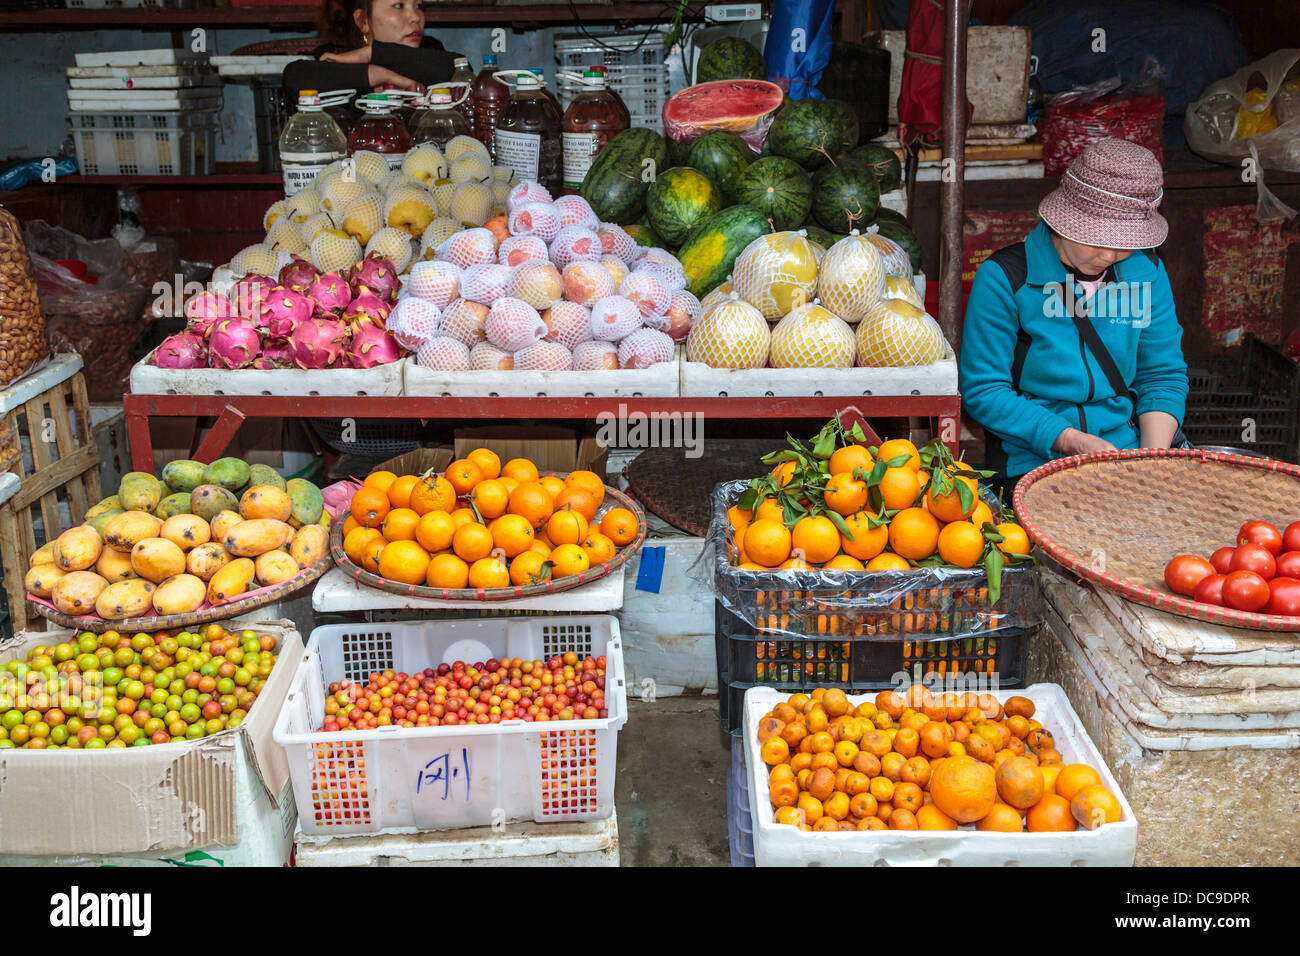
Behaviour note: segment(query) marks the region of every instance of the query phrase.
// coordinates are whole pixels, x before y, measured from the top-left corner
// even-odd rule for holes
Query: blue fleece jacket
[[[999,263],[987,260],[977,271],[966,312],[960,355],[960,389],[965,410],[982,426],[1002,439],[1007,456],[1006,474],[1018,476],[1058,456],[1052,447],[1062,430],[1070,426],[1108,440],[1118,448],[1138,448],[1139,436],[1129,422],[1134,412],[1129,394],[1116,393],[1080,336],[1068,309],[1085,291],[1068,274],[1053,245],[1049,228],[1042,222],[1025,239],[1027,277],[1014,295],[1006,274]],[[1086,311],[1129,388],[1137,394],[1136,414],[1162,410],[1182,422],[1188,389],[1187,368],[1181,352],[1181,330],[1164,264],[1138,250],[1108,270],[1106,283],[1087,301]],[[1012,380],[1014,358],[1022,332],[1026,347],[1017,385]]]

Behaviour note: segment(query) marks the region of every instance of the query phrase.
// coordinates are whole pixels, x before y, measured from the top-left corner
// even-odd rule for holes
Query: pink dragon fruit
[[[276,286],[275,281],[264,276],[250,275],[245,277],[233,286],[230,295],[231,302],[239,315],[252,321],[255,326],[259,324],[261,307],[265,299]]]
[[[336,271],[320,275],[307,292],[308,297],[314,302],[316,312],[339,314],[348,306],[353,297],[348,281]]]
[[[349,336],[349,327],[343,321],[335,319],[321,319],[312,317],[297,326],[290,338],[294,354],[294,363],[301,369],[320,369],[334,366],[343,356]]]
[[[239,313],[233,304],[226,296],[211,292],[203,292],[187,301],[184,308],[185,314],[188,320],[186,330],[194,333],[206,339],[210,334],[213,326],[222,319],[239,317]]]
[[[401,357],[402,351],[396,340],[379,326],[365,321],[354,333],[348,347],[347,354],[349,367],[356,369],[365,369],[398,361]]]
[[[305,292],[296,291],[286,287],[275,287],[265,298],[256,325],[265,331],[268,336],[283,339],[288,338],[300,324],[312,317],[314,305]]]
[[[321,273],[308,259],[294,255],[289,263],[282,268],[278,276],[278,280],[280,285],[298,292],[306,293]]]
[[[221,319],[212,329],[209,336],[210,360],[213,368],[236,369],[248,367],[261,352],[261,338],[256,328],[247,319],[237,318]]]
[[[260,355],[258,358],[254,360],[250,368],[254,370],[273,370],[278,367],[272,360]]]
[[[205,342],[200,335],[190,332],[183,332],[168,337],[156,349],[152,358],[152,364],[157,367],[171,369],[205,368],[208,364],[208,352]]]
[[[374,293],[364,292],[353,299],[343,312],[343,318],[355,330],[364,323],[372,323],[382,330],[392,310],[390,303]]]
[[[260,359],[268,360],[273,368],[290,368],[295,365],[293,344],[286,338],[266,338],[263,343]]]
[[[375,295],[391,305],[397,299],[400,288],[400,280],[394,263],[389,259],[377,256],[370,256],[354,264],[348,274],[348,283],[355,297],[367,292]]]
[[[437,306],[427,300],[411,296],[400,298],[386,321],[386,329],[397,341],[399,345],[411,351],[416,351],[421,344],[439,333],[442,325],[442,315]]]

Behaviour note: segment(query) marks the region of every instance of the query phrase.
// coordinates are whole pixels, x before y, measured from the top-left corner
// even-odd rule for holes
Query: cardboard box
[[[454,431],[454,451],[457,459],[462,458],[475,448],[486,447],[498,455],[503,463],[513,458],[521,457],[533,460],[541,473],[591,470],[604,479],[608,452],[593,436],[581,436],[572,428],[549,425],[511,425],[460,429]]]
[[[387,460],[373,467],[371,471],[388,470],[397,475],[421,475],[430,470],[440,473],[454,460],[455,454],[452,449],[444,447],[423,447]]]
[[[252,629],[276,635],[278,659],[264,690],[239,728],[193,742],[108,750],[63,750],[53,753],[18,749],[0,750],[0,854],[26,856],[141,854],[185,857],[181,851],[239,847],[250,829],[277,827],[261,817],[268,812],[280,813],[289,778],[285,752],[272,738],[273,727],[303,653],[303,640],[291,622],[258,620],[257,616],[222,622],[227,630]],[[0,660],[22,657],[32,646],[62,642],[74,633],[63,629],[23,635],[0,651]]]

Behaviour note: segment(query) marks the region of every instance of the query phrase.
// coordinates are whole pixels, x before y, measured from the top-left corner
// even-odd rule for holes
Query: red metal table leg
[[[128,447],[133,470],[152,474],[154,470],[153,453],[149,423],[149,416],[144,404],[135,396],[126,393],[124,397],[124,416],[128,439]]]
[[[246,419],[245,412],[228,403],[222,410],[213,427],[194,453],[194,459],[206,463],[216,460],[231,442],[240,426]]]
[[[960,458],[960,396],[953,396],[950,400],[946,399],[942,403],[944,407],[938,414],[938,426],[940,439],[948,447],[955,458]]]

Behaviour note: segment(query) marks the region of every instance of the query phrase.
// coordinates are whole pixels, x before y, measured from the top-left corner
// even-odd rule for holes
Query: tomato
[[[1284,551],[1276,560],[1276,577],[1283,577],[1300,579],[1300,550],[1295,551]]]
[[[1231,570],[1230,565],[1233,555],[1236,549],[1232,547],[1225,546],[1214,551],[1210,557],[1210,561],[1218,574],[1225,575]]]
[[[1300,616],[1300,580],[1284,577],[1276,577],[1268,583],[1270,597],[1265,609],[1266,613],[1293,616]]]
[[[1165,569],[1164,576],[1167,586],[1176,593],[1188,596],[1193,594],[1198,583],[1204,578],[1215,573],[1215,568],[1210,562],[1199,556],[1188,554],[1180,554],[1170,560]]]
[[[1270,599],[1269,584],[1257,573],[1247,570],[1236,570],[1226,576],[1223,586],[1223,599],[1226,606],[1243,611],[1259,611],[1267,605]]]
[[[1276,557],[1283,549],[1283,537],[1276,527],[1269,523],[1261,520],[1253,520],[1245,523],[1239,531],[1237,538],[1237,545],[1249,543],[1258,544],[1264,547]]]
[[[1216,573],[1203,578],[1197,585],[1192,598],[1200,603],[1224,606],[1223,589],[1226,574]]]
[[[1273,554],[1262,545],[1246,543],[1238,546],[1230,563],[1230,572],[1245,571],[1254,572],[1266,581],[1275,576],[1276,572],[1276,561]]]
[[[1295,521],[1288,525],[1283,532],[1283,551],[1300,550],[1300,521]]]

